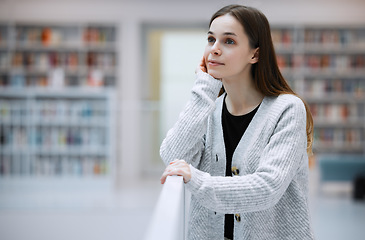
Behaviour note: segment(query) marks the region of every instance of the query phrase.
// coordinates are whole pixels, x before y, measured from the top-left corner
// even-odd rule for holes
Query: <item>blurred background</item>
[[[0,0],[0,240],[35,239],[143,239],[162,187],[158,181],[164,168],[159,156],[159,146],[168,129],[173,125],[189,97],[189,92],[194,82],[194,71],[204,51],[209,20],[212,14],[224,5],[235,3],[256,7],[264,13],[270,22],[278,60],[282,72],[291,85],[310,105],[315,125],[314,155],[310,160],[310,205],[314,230],[318,240],[365,239],[365,209],[363,176],[365,171],[365,2],[361,0],[315,0],[301,1],[279,0],[275,1],[161,0]]]

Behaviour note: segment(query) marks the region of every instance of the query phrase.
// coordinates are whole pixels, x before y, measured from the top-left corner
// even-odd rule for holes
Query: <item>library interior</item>
[[[295,92],[307,102],[314,119],[313,155],[309,160],[309,205],[314,234],[318,240],[365,239],[365,17],[365,0],[320,0],[296,1],[284,0],[210,1],[144,0],[0,0],[0,239],[9,240],[38,239],[70,240],[77,239],[146,239],[164,186],[159,181],[165,167],[159,153],[161,143],[169,129],[174,125],[190,96],[190,92],[195,80],[195,71],[206,45],[209,20],[212,14],[227,4],[240,4],[255,7],[264,13],[269,20],[278,64],[283,75]]]

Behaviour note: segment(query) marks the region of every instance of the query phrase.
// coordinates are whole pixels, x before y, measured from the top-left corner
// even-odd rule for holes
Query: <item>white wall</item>
[[[190,97],[190,91],[194,83],[195,77],[194,72],[203,54],[206,43],[206,32],[196,30],[198,31],[171,31],[164,33],[162,37],[161,62],[160,106],[161,107],[160,122],[160,140],[162,141],[165,136],[167,131],[173,126],[186,103]]]
[[[263,11],[270,21],[270,22],[277,23],[343,23],[365,22],[363,11],[365,4],[364,0],[309,0],[305,1],[293,0],[248,0],[244,1],[234,0],[198,0],[200,1],[188,0],[183,1],[177,0],[65,0],[61,1],[55,0],[0,0],[0,20],[55,20],[59,21],[86,20],[105,21],[109,20],[116,21],[114,20],[124,21],[128,19],[139,22],[144,21],[150,21],[167,20],[170,22],[178,21],[191,22],[199,20],[207,21],[213,12],[222,6],[231,3],[238,3],[256,7]]]
[[[119,98],[118,140],[117,144],[119,164],[119,174],[118,183],[131,183],[140,180],[142,165],[141,152],[143,148],[141,144],[141,136],[139,123],[140,119],[141,84],[143,75],[142,36],[142,23],[148,23],[190,24],[197,22],[208,22],[209,18],[218,8],[229,3],[239,3],[256,7],[264,12],[272,24],[357,24],[365,25],[365,1],[359,0],[309,0],[305,1],[293,0],[258,0],[236,1],[204,0],[154,0],[54,0],[0,0],[0,21],[24,21],[77,22],[81,21],[102,22],[113,22],[118,24],[120,28],[119,45],[120,61],[119,74],[121,82],[118,86]]]

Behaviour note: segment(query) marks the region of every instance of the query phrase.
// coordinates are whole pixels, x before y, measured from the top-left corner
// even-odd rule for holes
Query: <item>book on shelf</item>
[[[273,42],[276,46],[283,47],[287,47],[291,46],[294,40],[293,39],[293,30],[291,29],[282,29],[274,28],[271,30],[271,34]]]
[[[302,56],[298,55],[288,54],[277,54],[276,56],[278,65],[280,69],[300,69],[300,68],[302,65],[303,59],[302,61]]]
[[[88,27],[84,29],[83,34],[83,42],[87,44],[97,44],[99,45],[115,41],[114,33],[113,32],[113,28],[107,27]]]

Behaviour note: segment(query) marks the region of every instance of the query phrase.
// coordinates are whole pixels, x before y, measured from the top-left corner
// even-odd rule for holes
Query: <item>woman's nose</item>
[[[213,46],[211,50],[211,53],[214,55],[221,55],[221,51],[218,43],[217,41]]]

